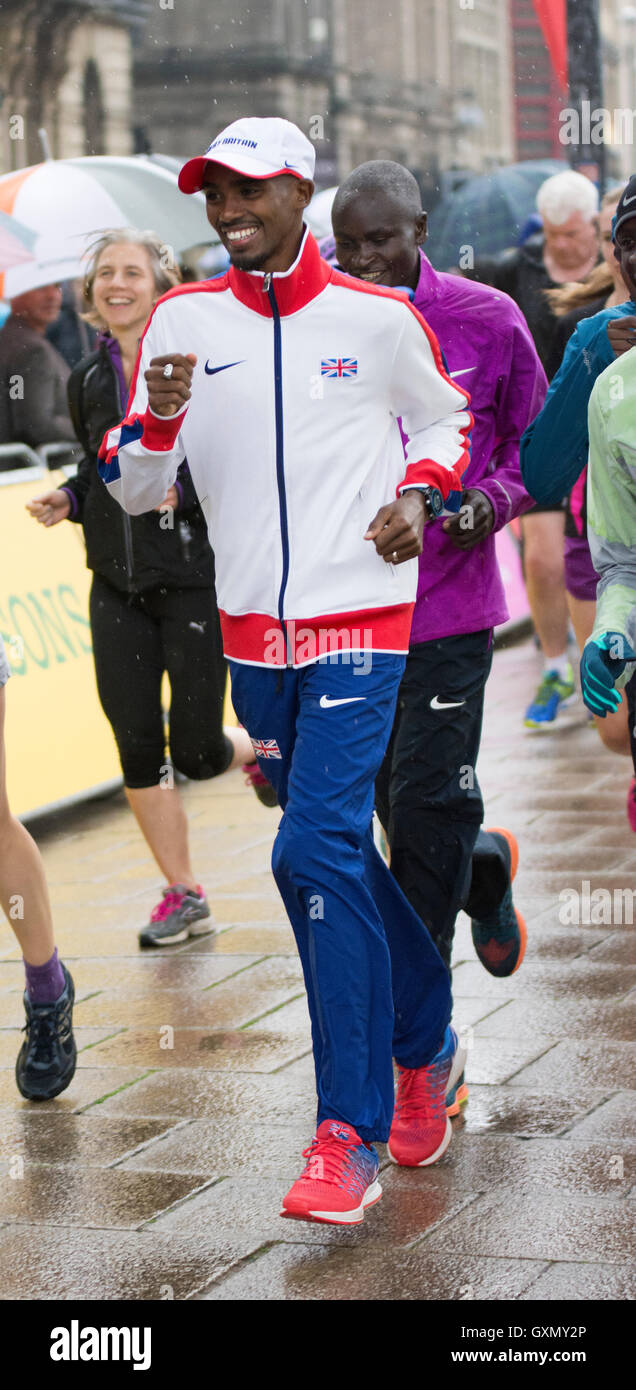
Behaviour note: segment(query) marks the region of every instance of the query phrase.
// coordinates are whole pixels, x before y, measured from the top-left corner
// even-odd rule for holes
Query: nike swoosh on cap
[[[246,360],[241,358],[239,361],[229,363],[218,366],[212,367],[206,362],[205,367],[205,372],[210,375],[212,375],[236,365],[239,365]]]
[[[465,700],[454,702],[441,702],[436,694],[430,702],[430,707],[433,709],[442,709],[454,707],[458,707],[465,704]]]
[[[321,708],[328,708],[332,707],[360,701],[366,699],[366,697],[354,697],[330,699],[328,696],[324,695],[320,699],[319,704]]]

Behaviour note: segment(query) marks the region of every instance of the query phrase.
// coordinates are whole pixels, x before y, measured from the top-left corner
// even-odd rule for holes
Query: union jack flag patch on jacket
[[[352,377],[357,375],[358,367],[358,359],[351,357],[341,357],[337,358],[321,359],[321,375],[333,378]]]
[[[251,739],[252,746],[257,757],[266,758],[276,758],[281,759],[282,755],[275,739]]]

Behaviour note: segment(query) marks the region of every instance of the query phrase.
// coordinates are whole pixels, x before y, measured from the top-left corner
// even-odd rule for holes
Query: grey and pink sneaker
[[[150,923],[139,933],[139,943],[141,947],[158,947],[181,943],[191,936],[198,936],[213,932],[215,928],[208,903],[204,895],[202,887],[198,884],[196,892],[181,884],[172,884],[162,890],[162,902],[152,911]]]
[[[278,801],[275,789],[262,772],[257,762],[242,765],[242,770],[245,775],[245,784],[252,787],[259,801],[268,808],[274,808],[278,806]]]

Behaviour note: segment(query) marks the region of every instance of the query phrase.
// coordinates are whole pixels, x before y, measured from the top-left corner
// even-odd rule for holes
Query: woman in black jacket
[[[192,779],[209,778],[255,758],[247,733],[240,728],[223,728],[222,719],[226,674],[214,588],[214,562],[204,521],[186,461],[160,507],[139,517],[129,517],[112,498],[98,475],[97,453],[105,432],[122,420],[141,335],[156,299],[178,282],[178,274],[164,265],[166,249],[154,234],[125,229],[104,234],[95,247],[85,281],[88,321],[101,329],[98,348],[72,371],[68,388],[71,418],[85,454],[76,475],[64,486],[33,500],[28,509],[47,528],[66,518],[83,525],[88,567],[93,570],[90,615],[98,693],[116,740],[129,804],[168,886],[139,939],[142,946],[170,945],[213,929],[209,906],[190,862],[187,820],[171,767],[165,760],[166,737],[161,697],[163,674],[167,671],[171,687],[169,741],[172,765]]]

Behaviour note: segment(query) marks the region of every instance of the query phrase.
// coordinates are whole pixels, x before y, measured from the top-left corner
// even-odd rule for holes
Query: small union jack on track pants
[[[311,1022],[318,1097],[318,1123],[330,1117],[351,1124],[365,1142],[387,1140],[393,1112],[392,1054],[405,1067],[425,1066],[437,1053],[452,1011],[449,975],[427,930],[399,888],[374,845],[371,828],[375,779],[392,730],[397,694],[406,659],[401,656],[368,652],[325,657],[299,670],[252,666],[230,661],[233,705],[254,743],[260,767],[276,789],[283,813],[272,855],[272,869],[293,928],[303,968]]]

